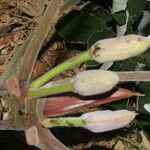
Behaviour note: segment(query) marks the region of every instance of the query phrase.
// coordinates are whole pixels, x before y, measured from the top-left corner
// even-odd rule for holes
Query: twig
[[[120,79],[120,81],[143,81],[150,82],[150,71],[131,71],[127,72],[117,72],[118,75]]]
[[[60,9],[62,5],[62,1],[60,0],[51,0],[49,5],[48,6],[44,16],[43,17],[34,33],[32,38],[29,43],[27,47],[23,58],[20,63],[20,64],[17,68],[16,76],[19,81],[19,83],[21,95],[26,95],[27,90],[28,86],[32,71],[33,68],[39,52],[46,37],[49,30],[51,33],[51,38],[55,31],[54,26],[57,21],[59,15]]]

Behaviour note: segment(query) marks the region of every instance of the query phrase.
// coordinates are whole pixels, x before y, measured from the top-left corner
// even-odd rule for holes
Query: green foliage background
[[[56,29],[59,35],[61,35],[66,41],[70,43],[74,46],[78,44],[84,44],[85,50],[89,49],[92,44],[101,39],[113,37],[117,35],[116,27],[122,25],[127,24],[126,30],[125,34],[138,34],[138,26],[143,15],[144,10],[149,9],[150,4],[144,0],[128,0],[126,6],[125,10],[122,10],[112,14],[111,8],[116,1],[114,0],[111,5],[109,1],[104,1],[106,2],[98,1],[94,1],[99,7],[96,9],[90,10],[92,9],[84,9],[81,11],[74,10],[60,19],[58,24],[56,25]],[[127,109],[127,102],[134,101],[136,105],[136,109],[139,114],[135,121],[135,125],[145,128],[145,132],[150,123],[150,115],[144,108],[144,104],[150,103],[150,82],[141,82],[137,84],[135,83],[120,84],[119,86],[122,86],[126,88],[141,92],[146,95],[138,98],[134,97],[119,102],[115,102],[107,105],[110,109]],[[150,52],[149,50],[139,56],[124,61],[116,62],[114,63],[110,70],[117,71],[133,71],[138,69],[143,70],[150,70]],[[87,67],[93,67],[100,65],[92,61],[86,62]],[[127,22],[127,11],[129,15]],[[140,65],[145,66],[140,69]]]

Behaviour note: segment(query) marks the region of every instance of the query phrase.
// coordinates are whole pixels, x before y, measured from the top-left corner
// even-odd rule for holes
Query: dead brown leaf
[[[45,8],[45,4],[43,0],[24,0],[26,1],[21,1],[18,3],[19,7],[20,10],[29,15],[35,17],[40,16],[43,12]]]

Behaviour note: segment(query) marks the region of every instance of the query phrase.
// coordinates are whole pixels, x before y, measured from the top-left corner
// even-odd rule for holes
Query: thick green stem
[[[30,98],[36,98],[44,96],[56,94],[60,93],[69,92],[73,91],[74,89],[73,83],[69,82],[65,82],[62,84],[57,84],[50,87],[36,88],[30,89],[28,95]]]
[[[72,126],[70,127],[75,126],[84,126],[86,124],[85,120],[79,117],[70,117],[66,118],[56,118],[48,119],[44,119],[42,122],[43,125],[48,128],[53,127],[60,126],[58,127],[65,126]]]
[[[39,77],[39,78],[32,82],[30,87],[32,88],[36,88],[41,86],[48,81],[57,75],[70,68],[76,65],[77,64],[79,64],[83,62],[91,59],[90,52],[91,51],[87,51],[85,52],[84,52],[81,54],[73,58],[68,60],[61,64],[55,67],[43,75]]]

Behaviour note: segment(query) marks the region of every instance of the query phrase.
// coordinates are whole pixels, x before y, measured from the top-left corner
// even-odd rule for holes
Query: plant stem
[[[150,82],[150,71],[127,71],[129,72],[123,71],[125,72],[116,72],[118,75],[120,79],[120,81],[124,82],[131,81],[137,81]]]
[[[61,64],[55,67],[43,75],[41,76],[37,79],[31,83],[30,87],[32,88],[36,88],[41,86],[49,80],[56,76],[57,75],[70,68],[77,64],[79,64],[83,62],[91,59],[90,52],[91,51],[88,51],[84,52],[77,56],[64,62]]]
[[[85,120],[79,117],[70,117],[66,118],[56,118],[48,119],[44,119],[42,122],[43,125],[48,128],[53,127],[60,126],[58,127],[63,126],[68,126],[66,127],[70,126],[70,127],[74,126],[78,127],[76,126],[84,126],[86,124]]]
[[[61,93],[66,92],[70,92],[74,90],[74,88],[73,83],[69,82],[65,82],[61,84],[57,84],[49,87],[35,88],[29,90],[28,96],[31,98],[35,98],[49,95]]]

